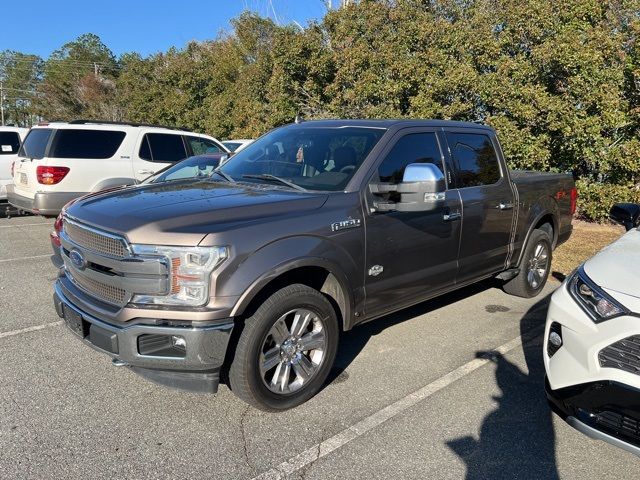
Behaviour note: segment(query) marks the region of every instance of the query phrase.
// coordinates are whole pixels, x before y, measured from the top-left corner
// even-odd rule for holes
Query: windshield
[[[218,155],[203,155],[190,157],[173,165],[166,167],[155,174],[146,179],[141,183],[155,183],[167,181],[191,178],[198,178],[209,177],[213,171],[219,164],[222,154]]]
[[[371,150],[385,132],[385,129],[360,127],[320,127],[293,125],[272,131],[249,145],[231,157],[220,169],[235,180],[262,183],[275,184],[266,178],[255,178],[255,176],[271,175],[276,176],[309,190],[332,191],[343,190]]]

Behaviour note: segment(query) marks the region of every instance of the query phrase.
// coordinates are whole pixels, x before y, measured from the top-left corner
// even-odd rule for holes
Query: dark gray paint
[[[317,266],[328,270],[344,297],[342,308],[345,329],[364,321],[517,266],[527,237],[540,219],[548,215],[554,226],[554,240],[565,239],[570,231],[569,195],[556,201],[556,191],[570,191],[574,183],[569,175],[514,173],[512,182],[493,129],[475,124],[439,121],[336,121],[304,122],[319,126],[359,125],[388,129],[343,192],[298,192],[272,185],[262,186],[205,181],[138,186],[93,196],[70,206],[69,215],[94,227],[123,235],[132,243],[179,245],[229,245],[232,254],[213,274],[212,300],[205,308],[186,310],[126,308],[102,315],[103,320],[121,322],[138,321],[142,318],[169,318],[199,322],[219,321],[242,314],[251,299],[271,280],[292,269],[305,266]],[[489,135],[497,148],[504,179],[496,186],[448,190],[446,203],[441,211],[370,214],[367,203],[368,181],[384,154],[402,134],[418,131],[436,131],[442,146],[443,129],[476,130]],[[350,218],[361,220],[361,227],[332,231],[330,225]],[[447,211],[461,210],[462,219],[447,223],[442,216]],[[385,271],[377,277],[367,276],[367,270],[374,265],[382,265]],[[502,201],[513,202],[515,209],[503,211],[495,207]],[[444,160],[449,169],[448,152],[443,148]]]

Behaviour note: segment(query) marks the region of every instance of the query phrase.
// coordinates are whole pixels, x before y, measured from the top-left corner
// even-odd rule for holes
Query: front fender
[[[270,282],[289,271],[302,267],[320,267],[326,270],[335,278],[344,296],[344,304],[341,308],[343,316],[345,329],[350,329],[355,305],[363,300],[362,270],[352,256],[340,245],[327,238],[306,235],[289,237],[275,241],[262,247],[248,255],[236,265],[231,265],[216,278],[216,295],[225,296],[240,296],[231,313],[233,317],[241,315],[256,295]]]

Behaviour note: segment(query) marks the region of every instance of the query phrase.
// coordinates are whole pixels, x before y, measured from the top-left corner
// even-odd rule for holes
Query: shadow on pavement
[[[347,368],[363,349],[371,338],[392,326],[438,309],[489,289],[498,287],[500,283],[496,280],[490,279],[421,303],[356,327],[349,331],[342,333],[334,366],[324,386],[347,377],[343,374]]]
[[[544,369],[540,336],[550,298],[550,294],[528,310],[521,320],[521,335],[524,344],[534,334],[535,339],[525,344],[524,351],[528,373],[497,352],[477,352],[477,357],[488,358],[495,364],[496,383],[502,394],[493,398],[499,406],[483,420],[478,440],[472,436],[461,437],[447,442],[448,446],[465,461],[467,468],[466,479],[530,478],[559,479],[555,459],[555,436],[551,415],[544,392]]]

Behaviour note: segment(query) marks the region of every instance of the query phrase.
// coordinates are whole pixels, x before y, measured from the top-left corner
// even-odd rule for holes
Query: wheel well
[[[554,220],[552,215],[549,214],[542,217],[537,223],[534,228],[542,230],[548,233],[550,237],[552,242],[552,246],[556,247],[555,246],[556,241],[555,232]]]
[[[322,293],[330,302],[334,308],[337,317],[340,324],[340,328],[344,329],[347,312],[348,299],[338,279],[328,270],[322,267],[314,266],[306,266],[292,269],[273,279],[262,288],[251,300],[245,309],[242,316],[246,318],[252,315],[261,304],[270,296],[275,292],[288,285],[297,284],[304,284]]]

